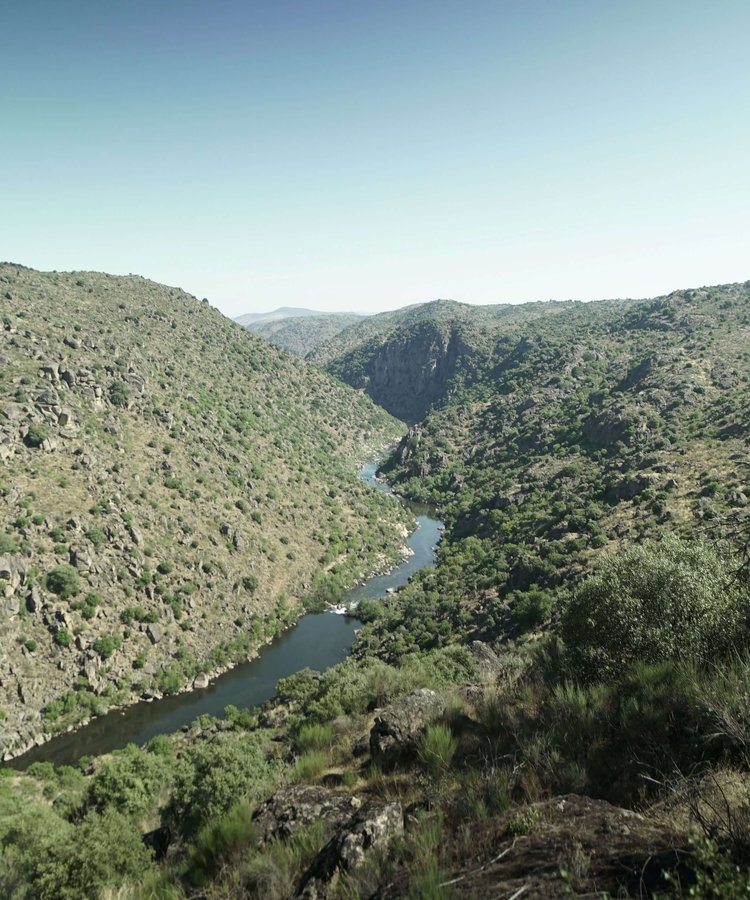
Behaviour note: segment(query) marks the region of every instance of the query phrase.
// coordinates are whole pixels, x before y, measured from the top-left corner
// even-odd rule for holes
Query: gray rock
[[[356,810],[349,819],[341,825],[320,852],[302,878],[297,889],[297,895],[312,900],[321,900],[329,895],[329,884],[339,871],[352,872],[364,863],[369,852],[375,850],[385,850],[392,839],[403,830],[403,811],[400,803],[392,802],[372,801]]]
[[[377,716],[370,734],[370,752],[373,760],[383,763],[393,763],[401,757],[412,755],[416,748],[416,740],[428,725],[445,712],[445,702],[443,697],[434,691],[427,689],[421,689],[390,705]]]
[[[153,644],[158,644],[162,640],[163,634],[163,630],[161,626],[156,623],[149,623],[146,629],[146,633]]]

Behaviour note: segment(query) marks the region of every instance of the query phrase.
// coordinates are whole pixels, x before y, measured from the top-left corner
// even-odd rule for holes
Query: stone
[[[207,688],[210,682],[209,676],[205,673],[201,673],[194,678],[193,684],[193,688],[199,689],[203,689]]]
[[[146,629],[146,632],[149,638],[154,645],[159,643],[162,639],[163,635],[163,630],[161,626],[156,623],[149,623]]]
[[[445,701],[441,695],[429,689],[420,689],[392,704],[377,715],[370,733],[370,752],[373,760],[387,764],[395,762],[401,757],[413,755],[416,749],[416,741],[426,727],[445,712]]]

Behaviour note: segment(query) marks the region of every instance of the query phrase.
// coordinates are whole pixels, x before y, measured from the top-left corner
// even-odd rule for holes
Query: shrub
[[[670,537],[659,542],[636,546],[619,555],[605,558],[571,598],[562,615],[561,633],[568,649],[569,661],[576,676],[585,680],[617,677],[629,665],[638,661],[654,663],[664,660],[691,657],[708,659],[725,650],[738,636],[742,618],[743,585],[732,579],[731,564],[726,556],[701,542],[689,542]]]
[[[247,855],[248,847],[253,845],[255,837],[255,830],[252,818],[252,807],[246,803],[239,803],[231,808],[225,815],[216,820],[209,822],[199,833],[190,851],[187,866],[186,877],[188,882],[196,886],[203,886],[238,854]]]
[[[49,437],[49,428],[43,424],[33,423],[29,428],[25,440],[27,447],[36,448],[40,447],[45,440]]]
[[[457,740],[448,727],[440,722],[429,726],[417,741],[417,749],[419,758],[424,767],[432,774],[438,776],[450,767],[458,745]]]
[[[59,646],[65,648],[69,647],[71,644],[73,639],[71,634],[66,628],[58,628],[53,637],[54,642]]]
[[[512,617],[515,623],[525,631],[538,626],[550,618],[553,607],[553,599],[549,593],[538,589],[532,589],[518,596],[512,611]]]
[[[298,751],[303,753],[309,750],[320,750],[330,748],[333,743],[334,738],[332,725],[328,724],[309,723],[301,726],[295,739],[295,745]]]
[[[103,529],[95,526],[86,531],[86,536],[91,543],[98,548],[107,542],[107,536]]]
[[[122,639],[117,635],[102,635],[94,641],[92,646],[95,652],[99,654],[102,659],[107,660],[122,644]]]
[[[114,406],[122,408],[127,407],[129,401],[130,395],[129,389],[123,381],[114,381],[109,388],[109,397],[110,401]]]
[[[298,759],[293,772],[293,779],[300,781],[307,781],[315,778],[330,764],[329,755],[325,752],[321,750],[310,750]]]
[[[276,779],[278,767],[266,759],[264,735],[256,733],[242,735],[239,739],[234,735],[219,735],[211,741],[191,749],[185,756],[185,766],[178,774],[169,807],[165,812],[167,824],[184,837],[196,835],[207,823],[224,815],[241,799],[257,800],[270,789]]]
[[[102,764],[92,779],[87,793],[87,806],[101,812],[111,808],[130,816],[143,816],[157,804],[162,789],[169,777],[169,764],[160,753],[145,753],[133,745],[129,746]]]
[[[56,567],[47,574],[46,581],[47,589],[54,593],[64,600],[68,599],[78,593],[80,589],[80,579],[77,570],[72,566],[67,564]]]

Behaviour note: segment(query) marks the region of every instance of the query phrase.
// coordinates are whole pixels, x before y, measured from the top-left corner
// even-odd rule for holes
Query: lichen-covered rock
[[[287,839],[300,830],[317,823],[322,823],[327,841],[301,879],[295,891],[295,896],[318,900],[327,896],[329,887],[339,871],[352,871],[362,864],[371,850],[386,848],[390,840],[403,829],[403,811],[400,803],[366,799],[318,786],[297,785],[284,789],[265,802],[256,813],[254,820],[262,844],[275,838]]]
[[[378,714],[370,734],[370,752],[374,760],[387,764],[395,762],[401,757],[410,755],[416,749],[416,740],[428,725],[445,712],[445,700],[440,694],[428,689],[421,689],[395,702]]]

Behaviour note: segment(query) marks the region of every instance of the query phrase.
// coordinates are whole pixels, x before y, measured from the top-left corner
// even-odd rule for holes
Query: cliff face
[[[421,420],[432,406],[451,393],[451,387],[459,381],[464,384],[470,379],[474,365],[481,355],[480,351],[468,341],[461,327],[457,325],[446,326],[437,323],[425,322],[410,328],[399,329],[383,341],[374,340],[330,364],[329,371],[351,386],[363,390],[379,405],[398,418],[413,424]]]

